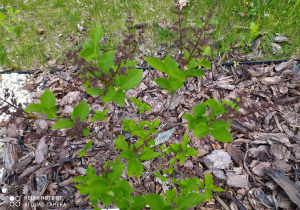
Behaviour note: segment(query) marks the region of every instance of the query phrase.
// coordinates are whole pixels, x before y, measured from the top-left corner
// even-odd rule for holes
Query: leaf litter
[[[266,115],[257,112],[251,122],[242,122],[238,120],[232,122],[231,131],[234,141],[230,143],[217,142],[212,136],[206,136],[196,139],[191,131],[187,131],[190,141],[189,146],[193,147],[200,152],[194,157],[188,157],[183,166],[177,161],[174,166],[174,173],[167,178],[177,178],[194,177],[203,178],[207,172],[213,175],[215,185],[226,189],[228,193],[217,193],[211,201],[198,204],[197,209],[205,208],[217,209],[224,208],[239,209],[265,208],[276,209],[280,208],[291,209],[300,208],[299,195],[300,130],[299,121],[300,94],[299,85],[300,81],[298,64],[293,60],[275,65],[239,65],[235,68],[231,67],[226,68],[215,65],[211,71],[207,70],[202,78],[189,78],[183,88],[176,93],[170,112],[170,121],[174,123],[187,122],[181,118],[184,113],[190,113],[194,106],[211,98],[218,100],[236,95],[238,91],[245,90],[250,93],[249,100],[260,105],[267,101],[273,104],[280,101],[281,105],[276,109],[270,109]],[[29,150],[22,152],[17,143],[16,128],[5,129],[6,122],[0,124],[4,128],[6,137],[11,143],[4,142],[5,151],[1,155],[1,165],[5,170],[6,176],[2,178],[7,192],[0,194],[2,205],[8,205],[7,195],[11,194],[44,195],[53,195],[62,196],[67,209],[91,208],[87,196],[79,194],[71,181],[75,176],[85,174],[86,168],[90,162],[100,175],[105,162],[115,158],[115,154],[109,148],[110,127],[97,121],[92,124],[91,135],[97,135],[102,141],[88,137],[65,138],[66,130],[59,130],[56,136],[46,137],[48,129],[54,126],[52,122],[37,121],[36,126],[25,132],[25,144]],[[77,68],[63,65],[55,65],[60,69],[66,70],[49,75],[44,87],[50,89],[57,98],[58,113],[66,117],[68,112],[63,109],[72,110],[82,99],[88,101],[93,111],[103,110],[105,106],[99,97],[88,96],[72,76],[73,71]],[[167,102],[169,98],[168,94],[153,82],[153,78],[159,77],[161,73],[149,69],[144,71],[142,83],[135,89],[130,91],[130,96],[134,96],[150,106],[153,110],[144,112],[141,117],[148,120],[161,119],[161,124],[166,123]],[[151,193],[160,193],[173,186],[160,182],[153,176],[138,180],[133,176],[129,180],[125,173],[121,177],[128,181],[136,191],[136,195]],[[117,124],[113,135],[123,134],[128,142],[132,143],[137,139],[133,136],[122,133],[121,118],[125,117],[138,120],[130,106],[125,108],[117,107],[116,113]],[[168,144],[181,142],[187,125],[165,128],[166,133],[162,133],[160,143],[164,141]],[[167,160],[173,157],[168,153],[164,159],[150,162],[145,165],[150,173],[161,163],[163,171],[168,169]],[[94,144],[81,159],[77,158],[79,151],[85,148],[86,143],[93,140]],[[39,98],[43,91],[33,88],[31,95],[33,102]],[[108,115],[108,121],[111,117],[112,107],[107,106],[111,111]],[[39,86],[42,81],[35,80]]]

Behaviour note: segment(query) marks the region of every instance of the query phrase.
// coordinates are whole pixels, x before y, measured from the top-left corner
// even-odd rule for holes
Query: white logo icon
[[[8,204],[12,207],[20,207],[21,203],[21,201],[20,203],[21,199],[20,196],[11,196],[9,197],[10,201],[10,204]]]

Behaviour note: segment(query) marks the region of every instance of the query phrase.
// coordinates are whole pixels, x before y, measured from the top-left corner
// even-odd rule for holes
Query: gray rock
[[[203,158],[203,161],[208,168],[213,169],[223,169],[227,168],[232,161],[231,162],[231,158],[228,153],[223,150],[214,150],[212,153]]]
[[[280,43],[288,40],[288,38],[284,36],[276,36],[278,37],[274,37],[273,40],[276,42]]]
[[[227,178],[225,174],[222,170],[216,169],[214,171],[213,169],[213,174],[218,178],[222,180],[226,179]]]
[[[226,174],[227,176],[227,185],[234,187],[243,188],[248,188],[248,183],[247,176],[245,175],[237,175],[233,173],[228,173]]]
[[[279,53],[282,54],[283,52],[283,51],[280,45],[275,43],[271,43],[271,47],[273,52],[273,54]]]

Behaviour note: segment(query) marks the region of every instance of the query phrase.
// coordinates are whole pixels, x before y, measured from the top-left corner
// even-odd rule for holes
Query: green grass
[[[31,69],[42,66],[47,66],[46,54],[50,55],[50,60],[56,59],[58,64],[69,64],[64,56],[67,49],[74,49],[73,44],[67,39],[67,34],[71,34],[81,43],[88,37],[90,32],[96,24],[100,24],[105,32],[105,36],[110,38],[107,48],[113,47],[122,40],[121,32],[125,30],[124,26],[128,11],[131,7],[134,23],[147,23],[149,27],[145,32],[148,39],[146,46],[150,51],[155,52],[161,43],[171,45],[174,38],[169,32],[158,27],[154,23],[166,23],[170,25],[177,17],[171,12],[175,0],[145,0],[141,1],[125,0],[94,1],[90,0],[59,0],[35,1],[13,0],[3,0],[3,7],[10,6],[15,10],[21,10],[14,18],[4,9],[0,10],[5,16],[3,23],[9,27],[14,27],[15,36],[0,26],[0,65],[5,68],[26,69]],[[249,26],[251,22],[260,25],[258,31],[265,32],[262,42],[258,50],[264,54],[264,59],[280,59],[299,58],[300,35],[300,20],[299,15],[300,9],[299,0],[270,0],[265,2],[261,0],[245,1],[241,0],[222,0],[217,8],[216,14],[210,22],[215,25],[217,30],[213,33],[211,42],[215,44],[212,57],[229,53],[234,51],[231,47],[236,43],[241,42],[240,47],[236,50],[241,56],[250,52],[247,43],[251,43]],[[190,5],[184,8],[184,15],[188,21],[184,24],[198,27],[202,26],[200,16],[207,14],[215,1],[207,0],[191,0]],[[270,44],[277,33],[284,35],[289,38],[288,42],[281,43],[283,54],[272,55]],[[44,29],[45,40],[40,41],[41,35],[36,32],[38,28]],[[85,26],[87,30],[80,32],[78,29],[77,24]],[[56,48],[55,43],[59,44],[62,48]],[[20,17],[20,22],[15,21]],[[242,12],[245,16],[241,17]]]

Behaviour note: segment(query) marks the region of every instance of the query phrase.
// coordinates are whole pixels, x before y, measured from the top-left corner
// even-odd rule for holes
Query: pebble
[[[247,176],[245,175],[237,175],[233,173],[228,173],[226,174],[227,176],[227,185],[234,187],[243,188],[248,188],[248,183]]]
[[[228,168],[230,163],[232,162],[231,159],[231,158],[228,153],[223,150],[215,150],[210,154],[208,155],[203,158],[203,161],[208,168],[215,169],[223,169]]]

